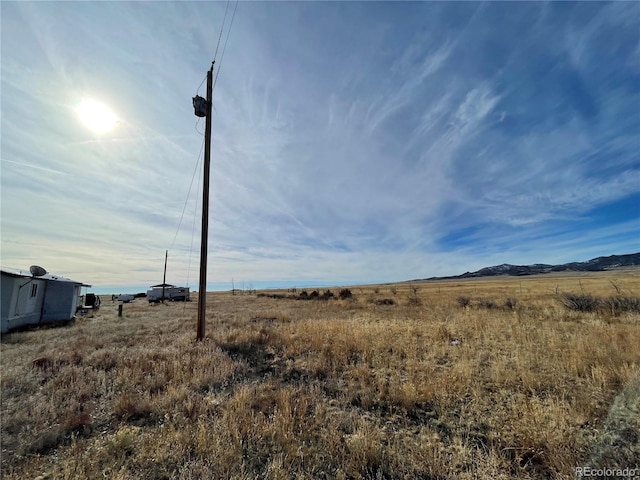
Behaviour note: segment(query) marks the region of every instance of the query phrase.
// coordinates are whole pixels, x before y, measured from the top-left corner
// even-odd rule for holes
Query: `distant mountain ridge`
[[[483,268],[475,272],[467,272],[463,274],[455,276],[437,277],[432,277],[424,280],[462,279],[467,278],[487,277],[500,275],[517,276],[523,276],[541,274],[555,272],[590,272],[612,270],[632,266],[640,266],[640,252],[631,254],[605,256],[592,259],[585,262],[574,262],[557,265],[538,264],[528,265],[517,265],[505,264]]]

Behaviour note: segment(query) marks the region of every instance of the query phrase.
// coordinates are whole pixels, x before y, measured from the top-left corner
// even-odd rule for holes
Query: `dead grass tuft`
[[[125,393],[119,396],[115,402],[113,410],[113,413],[116,418],[125,422],[139,424],[151,423],[153,421],[152,416],[153,411],[150,403],[148,399],[140,395],[133,395]]]

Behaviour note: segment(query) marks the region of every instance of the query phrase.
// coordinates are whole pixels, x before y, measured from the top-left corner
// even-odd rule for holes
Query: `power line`
[[[216,59],[221,38],[223,33],[224,27],[226,21],[227,13],[230,1],[231,0],[227,0],[227,2],[224,15],[222,24],[214,55],[214,63]]]
[[[188,263],[187,276],[187,287],[189,283],[190,268],[193,248],[194,234],[195,234],[196,216],[198,210],[198,206],[199,202],[196,201],[194,210],[192,226],[192,230],[190,250]],[[197,192],[200,189],[201,175],[199,175],[198,179]]]
[[[189,199],[196,173],[199,165],[206,139],[203,136],[203,139],[189,187],[185,200],[178,225],[169,249],[172,249],[175,244],[184,216]],[[227,0],[225,11],[214,55],[214,60],[212,64],[212,69],[218,54],[221,39],[223,34],[229,7],[230,0]],[[189,277],[195,227],[195,221],[198,205],[196,200],[195,205],[194,217],[192,228],[192,233],[189,257],[189,262],[187,272],[187,285],[189,282]],[[236,4],[233,13],[223,48],[221,58],[219,65],[220,66],[222,59],[224,55],[237,8],[238,4],[238,0],[236,0]],[[205,76],[196,91],[197,95],[207,76]],[[198,177],[198,191],[200,187],[200,177]],[[197,133],[203,134],[197,130],[197,121],[195,127]],[[219,69],[215,77],[216,81],[219,74]]]
[[[220,60],[218,64],[218,69],[214,80],[213,89],[215,89],[215,84],[217,83],[217,79],[221,69],[222,63],[226,49],[227,44],[235,16],[236,11],[238,6],[239,0],[236,0],[236,4],[233,12],[229,27],[223,48]]]
[[[186,197],[182,211],[179,223],[174,236],[173,240],[169,249],[172,249],[175,243],[184,215],[189,198],[195,176],[198,169],[199,163],[200,165],[200,160],[204,146],[204,137],[194,170],[192,177]]]
[[[217,42],[216,49],[214,55],[214,63],[216,59],[219,47],[224,28],[226,21],[230,0],[227,0],[227,3],[225,8],[225,12],[220,30],[219,37]],[[206,79],[206,74],[198,87],[196,93],[196,95],[198,95],[200,90]],[[234,13],[235,15],[235,10]]]
[[[202,82],[201,82],[196,91],[196,95],[200,94],[199,93],[200,88],[201,88],[204,83],[206,79],[206,74],[203,78]]]
[[[195,131],[200,135],[204,136],[204,131],[200,131],[198,130],[198,126],[200,123],[200,119],[199,119],[195,121],[194,127]]]

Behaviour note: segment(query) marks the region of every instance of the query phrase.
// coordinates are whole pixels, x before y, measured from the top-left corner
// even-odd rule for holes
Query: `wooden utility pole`
[[[165,253],[165,257],[164,272],[163,276],[162,293],[162,301],[164,304],[165,298],[165,292],[166,278],[167,260],[168,254],[168,250],[166,250]]]
[[[210,154],[211,150],[212,112],[212,74],[215,61],[213,61],[210,69],[207,73],[207,83],[206,102],[200,97],[196,96],[193,101],[196,116],[202,117],[206,117],[205,133],[204,168],[202,212],[201,239],[200,274],[199,280],[198,301],[197,340],[203,340],[205,336],[206,312],[206,290],[207,268],[208,234],[209,200]]]

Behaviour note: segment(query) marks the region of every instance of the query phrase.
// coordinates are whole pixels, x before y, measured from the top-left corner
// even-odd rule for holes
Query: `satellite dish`
[[[39,277],[44,275],[48,272],[42,267],[35,265],[34,265],[29,268],[31,274],[35,277]]]

